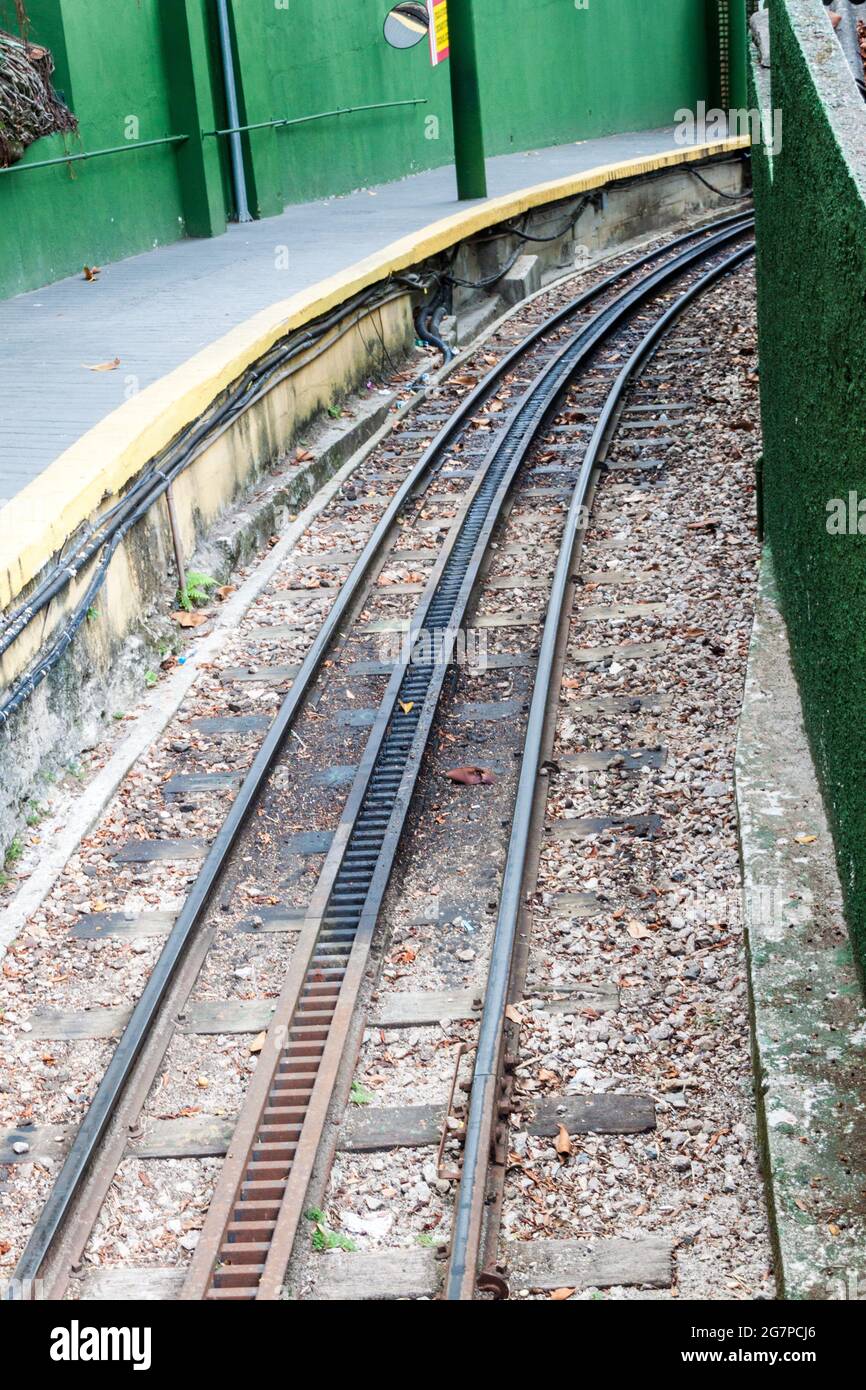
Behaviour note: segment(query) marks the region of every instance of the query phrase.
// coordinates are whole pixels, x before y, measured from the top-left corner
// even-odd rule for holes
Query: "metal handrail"
[[[122,145],[94,151],[73,153],[50,159],[28,163],[18,163],[0,169],[0,174],[7,174],[18,171],[23,171],[88,160],[114,154],[126,152],[131,150],[184,142],[191,138],[187,135],[176,135],[145,141],[130,141]]]
[[[364,111],[422,104],[428,104],[428,98],[415,98],[345,107],[295,118],[277,118],[270,120],[208,131],[202,131],[203,137],[222,136],[269,128],[279,128],[306,123],[338,115],[349,114]]]

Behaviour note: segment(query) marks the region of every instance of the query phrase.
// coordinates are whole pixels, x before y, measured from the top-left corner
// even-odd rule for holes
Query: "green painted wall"
[[[706,13],[702,0],[613,0],[613,4],[590,0],[585,9],[577,9],[572,0],[510,0],[507,6],[486,3],[478,8],[481,47],[488,57],[481,78],[489,154],[620,132],[669,125],[679,107],[691,107],[708,95],[709,78]],[[514,61],[516,52],[526,56],[520,64]]]
[[[758,281],[764,456],[764,507],[803,703],[804,715],[834,834],[849,923],[862,970],[866,961],[866,719],[866,534],[827,534],[828,502],[855,494],[866,500],[866,152],[866,116],[821,8],[811,0],[771,0],[772,91],[761,93],[782,111],[782,147],[771,163],[757,146],[754,153],[758,230]]]
[[[201,136],[225,123],[214,0],[27,0],[34,36],[57,52],[58,79],[80,120],[80,138],[51,137],[30,148],[25,165],[64,153],[124,144],[128,115],[139,119],[141,141],[187,133],[188,143],[124,153],[70,166],[0,174],[0,296],[33,287],[78,270],[83,263],[102,263],[185,236],[219,234],[232,210],[226,140]],[[287,129],[252,132],[244,137],[251,207],[257,216],[273,215],[290,202],[337,194],[452,161],[449,67],[431,69],[426,44],[402,53],[388,48],[381,35],[387,0],[230,0],[243,123],[303,116],[340,107],[423,98],[427,104],[343,115]],[[475,0],[488,153],[496,154],[615,132],[670,124],[678,107],[692,107],[712,92],[717,62],[706,14],[719,0],[594,0],[584,7],[570,0]],[[9,21],[10,0],[0,0],[0,23]]]
[[[0,294],[42,284],[91,264],[99,264],[182,237],[185,233],[177,157],[172,147],[157,147],[66,166],[0,175]],[[80,123],[79,137],[53,136],[31,145],[23,165],[73,152],[126,144],[127,117],[136,117],[142,142],[173,133],[158,0],[76,0],[60,5],[59,0],[28,0],[33,38],[57,41],[62,26],[69,74],[57,84],[71,89],[72,104]]]
[[[256,19],[267,35],[268,69],[258,90],[257,110],[272,116],[298,117],[342,107],[421,98],[428,104],[349,114],[276,132],[270,136],[277,150],[283,204],[343,192],[447,163],[452,157],[449,74],[446,64],[432,70],[425,43],[405,52],[391,49],[382,38],[382,24],[387,5],[380,0],[358,0],[350,7],[337,0],[319,0],[312,24],[310,5],[293,2],[287,10],[276,10],[268,0],[252,0],[248,8],[242,4],[248,25]]]

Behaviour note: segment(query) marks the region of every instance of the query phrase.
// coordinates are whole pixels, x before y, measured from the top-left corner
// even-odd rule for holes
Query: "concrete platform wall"
[[[53,136],[35,143],[12,171],[0,172],[0,297],[47,283],[64,275],[187,236],[216,236],[233,214],[226,139],[211,133],[227,126],[213,0],[26,0],[33,38],[50,46],[57,63],[56,84],[81,121],[78,137]],[[374,103],[418,102],[340,115],[283,129],[261,129],[243,136],[250,201],[255,216],[273,215],[292,202],[343,192],[451,162],[452,152],[448,64],[431,69],[426,44],[402,53],[387,47],[381,32],[389,0],[231,0],[242,124],[301,117]],[[488,153],[494,154],[609,133],[670,125],[679,109],[713,101],[719,88],[718,8],[741,7],[743,0],[638,0],[555,0],[475,0]],[[32,168],[43,161],[119,147],[119,152],[81,162]],[[12,4],[5,5],[0,23],[11,23]]]
[[[763,482],[765,524],[773,550],[807,727],[833,830],[852,938],[862,972],[866,958],[866,724],[863,713],[866,661],[866,157],[866,110],[822,7],[811,0],[770,0],[770,68],[761,68],[753,51],[751,75],[755,102],[781,113],[781,147],[774,156],[757,146],[752,153],[758,218],[758,277],[762,403],[765,447]]]

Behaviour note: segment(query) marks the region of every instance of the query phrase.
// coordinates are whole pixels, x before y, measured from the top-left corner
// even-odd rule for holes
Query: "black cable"
[[[536,235],[527,233],[506,224],[503,233],[499,233],[496,237],[507,234],[518,237],[521,242],[545,243],[557,240],[569,230],[573,229],[587,205],[592,199],[592,194],[583,197],[577,207],[558,231],[549,235]],[[448,275],[447,282],[452,285],[473,289],[483,289],[491,287],[511,269],[521,254],[522,246],[518,246],[502,266],[492,275],[480,281],[475,282]]]
[[[435,347],[443,353],[443,366],[451,361],[455,355],[453,349],[438,334],[439,323],[445,311],[446,304],[447,286],[445,280],[440,278],[436,292],[432,299],[422,304],[416,314],[415,325],[418,337],[425,343]]]
[[[751,189],[739,194],[731,194],[723,191],[717,188],[706,179],[696,168],[688,167],[688,172],[696,178],[718,197],[731,201],[740,201],[751,198],[752,194]]]

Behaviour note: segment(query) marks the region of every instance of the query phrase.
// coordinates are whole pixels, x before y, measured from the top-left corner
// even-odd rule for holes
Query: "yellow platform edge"
[[[287,333],[324,314],[371,285],[443,251],[474,234],[540,206],[553,203],[609,184],[749,147],[747,136],[675,148],[658,154],[595,167],[580,174],[545,182],[470,206],[387,245],[375,253],[252,316],[108,415],[53,461],[42,474],[0,509],[0,610],[6,608],[106,498],[115,496],[180,430],[198,418],[225,389]]]

